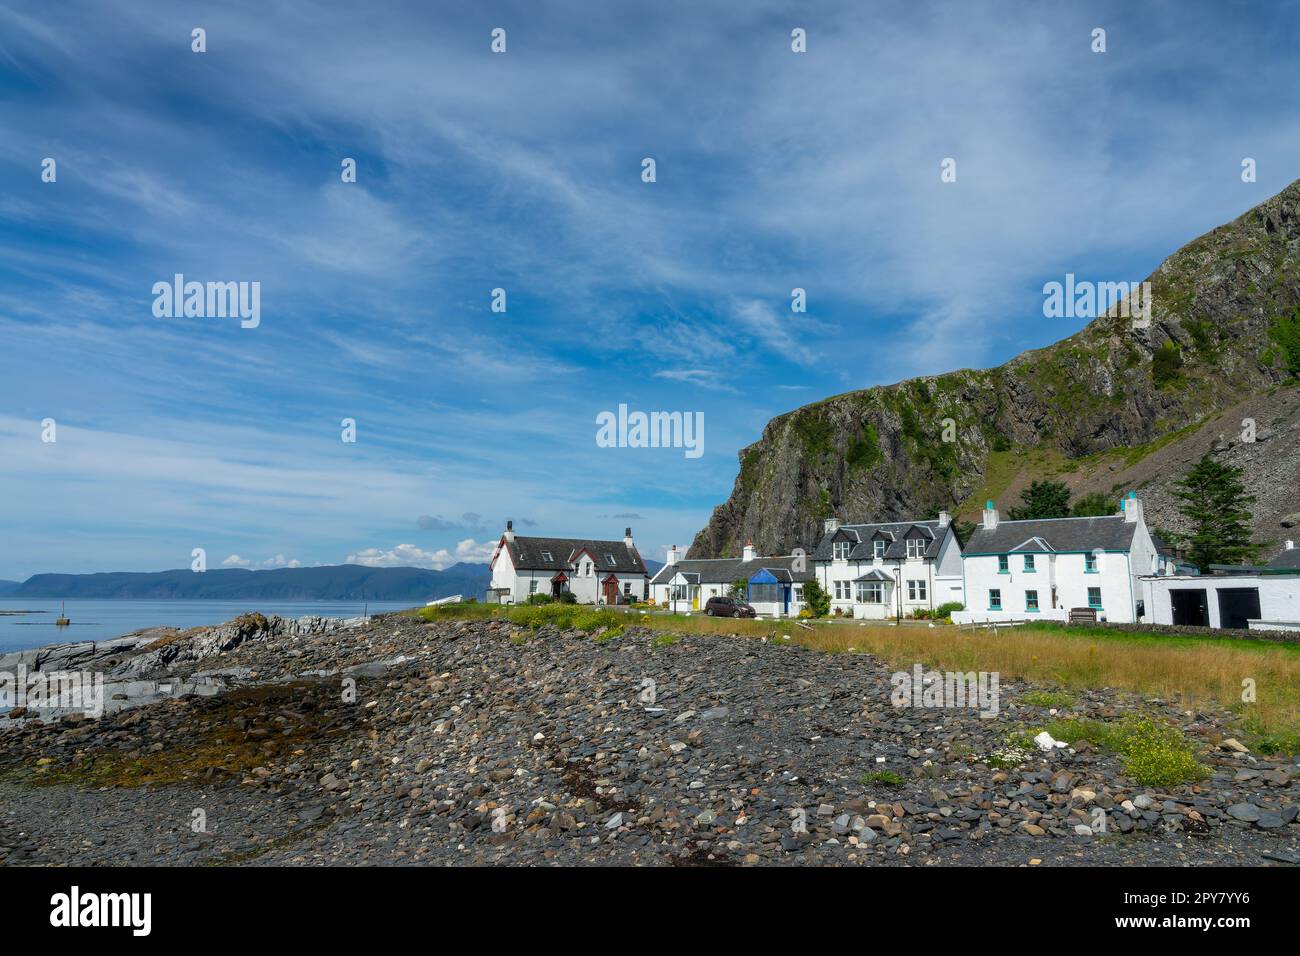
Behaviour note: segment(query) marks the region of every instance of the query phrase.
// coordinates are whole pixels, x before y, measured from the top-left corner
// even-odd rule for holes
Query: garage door
[[[1218,600],[1221,627],[1243,629],[1248,628],[1247,619],[1260,619],[1260,604],[1258,588],[1218,588]]]
[[[1208,608],[1205,589],[1176,589],[1169,592],[1171,601],[1172,623],[1176,625],[1197,626],[1209,627]]]

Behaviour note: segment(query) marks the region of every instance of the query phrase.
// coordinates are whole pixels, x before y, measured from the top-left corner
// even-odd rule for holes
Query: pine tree
[[[1181,502],[1179,509],[1191,525],[1193,531],[1188,535],[1180,536],[1189,560],[1205,571],[1210,564],[1240,564],[1252,559],[1258,549],[1251,541],[1250,523],[1252,516],[1249,505],[1255,501],[1254,496],[1248,495],[1241,481],[1242,469],[1218,462],[1207,452],[1174,487],[1174,494]]]
[[[1015,520],[1058,518],[1071,516],[1069,504],[1070,494],[1069,487],[1064,483],[1050,480],[1035,480],[1021,493],[1023,507],[1011,507],[1008,511],[1008,519]]]

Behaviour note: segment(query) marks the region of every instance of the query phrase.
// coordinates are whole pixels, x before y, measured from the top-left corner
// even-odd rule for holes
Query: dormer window
[[[848,559],[850,551],[850,542],[846,541],[835,541],[833,544],[833,559],[838,561]]]
[[[906,540],[907,554],[907,559],[918,559],[923,556],[925,548],[925,543],[924,539],[918,538],[910,538]]]
[[[875,559],[884,559],[887,543],[884,539],[878,539],[873,542],[873,555]]]

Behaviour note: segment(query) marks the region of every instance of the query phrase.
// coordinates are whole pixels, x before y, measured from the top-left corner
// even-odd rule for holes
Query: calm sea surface
[[[16,599],[0,598],[0,653],[37,647],[48,644],[118,637],[144,627],[164,625],[182,628],[220,623],[252,611],[292,618],[314,615],[345,618],[361,616],[366,609],[371,613],[409,608],[414,602],[315,601],[310,602],[175,600],[84,600]],[[54,624],[64,603],[71,624],[62,628]]]

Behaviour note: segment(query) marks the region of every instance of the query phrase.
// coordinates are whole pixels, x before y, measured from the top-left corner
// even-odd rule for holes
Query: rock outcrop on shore
[[[1031,685],[1003,681],[998,716],[984,720],[975,708],[908,708],[891,704],[891,667],[867,654],[835,654],[733,635],[668,638],[638,626],[616,637],[553,629],[522,631],[506,621],[440,621],[387,616],[345,626],[240,623],[115,651],[117,672],[155,681],[188,682],[217,671],[227,675],[218,694],[174,698],[90,719],[0,720],[0,859],[7,863],[116,864],[279,863],[824,865],[1072,863],[1096,865],[1300,862],[1300,766],[1254,754],[1232,741],[1228,716],[1102,690],[1075,695],[1067,714],[1105,720],[1141,709],[1178,724],[1209,773],[1201,782],[1156,789],[1133,781],[1117,756],[1086,744],[1008,755],[1008,737],[1051,718],[1023,700]]]
[[[110,641],[60,643],[0,656],[0,673],[17,674],[21,668],[30,673],[91,673],[103,677],[103,711],[109,713],[163,700],[197,694],[210,695],[225,689],[229,678],[249,676],[238,669],[232,672],[221,669],[205,670],[194,668],[195,663],[231,652],[246,642],[256,643],[278,638],[293,639],[361,626],[365,619],[339,619],[314,616],[293,619],[250,613],[223,624],[180,631],[165,627],[148,628]],[[23,706],[17,720],[79,713],[81,708]]]

